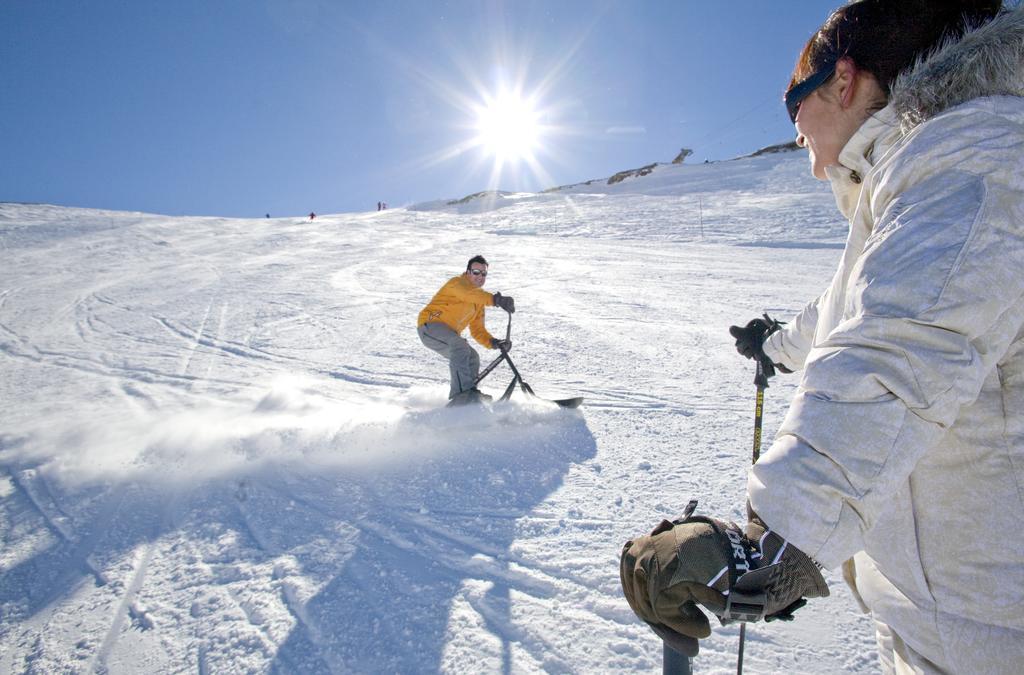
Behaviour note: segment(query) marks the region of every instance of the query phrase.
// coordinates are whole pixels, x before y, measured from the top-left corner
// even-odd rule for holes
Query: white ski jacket
[[[921,650],[984,649],[986,629],[1017,640],[1016,653],[1024,653],[1024,506],[1024,7],[1004,14],[916,66],[897,81],[888,106],[865,122],[828,173],[840,209],[850,220],[850,233],[838,268],[828,289],[763,346],[770,359],[802,373],[802,382],[773,444],[751,471],[748,484],[750,504],[769,525],[823,565],[833,569],[854,558],[843,570],[862,603],[910,645]]]

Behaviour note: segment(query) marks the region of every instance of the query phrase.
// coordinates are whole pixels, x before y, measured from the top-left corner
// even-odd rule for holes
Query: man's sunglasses
[[[800,105],[807,97],[831,78],[835,71],[836,61],[830,59],[817,71],[805,79],[789,88],[784,95],[785,104],[791,120],[795,124]]]
[[[469,272],[474,276],[481,276],[486,277],[488,273],[487,271],[475,269],[470,269]]]

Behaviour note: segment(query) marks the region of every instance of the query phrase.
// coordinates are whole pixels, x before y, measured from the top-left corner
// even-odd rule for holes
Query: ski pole
[[[775,376],[775,367],[766,357],[756,359],[756,372],[754,382],[756,389],[756,396],[753,445],[752,452],[752,464],[756,463],[759,458],[761,442],[763,410],[764,391],[768,386],[768,378]]]
[[[752,465],[759,460],[762,431],[764,391],[768,386],[768,378],[774,376],[775,372],[774,365],[766,358],[756,358],[756,372],[754,380],[756,391],[752,456]],[[742,675],[745,642],[746,622],[742,622],[740,626],[737,668],[737,675]]]
[[[668,643],[663,641],[663,675],[691,675],[691,663],[689,657],[673,649]]]

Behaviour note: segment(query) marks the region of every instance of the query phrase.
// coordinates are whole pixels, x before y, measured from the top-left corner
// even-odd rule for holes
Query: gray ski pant
[[[469,345],[468,341],[457,334],[445,324],[436,322],[424,324],[418,328],[418,334],[423,344],[447,359],[449,363],[451,382],[449,398],[453,398],[461,392],[472,388],[479,372],[480,361],[478,353]]]

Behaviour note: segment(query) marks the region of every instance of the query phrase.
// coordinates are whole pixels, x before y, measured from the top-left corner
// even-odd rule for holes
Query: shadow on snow
[[[555,592],[547,583],[524,571],[530,563],[519,558],[512,544],[521,534],[518,523],[561,486],[572,465],[594,457],[597,447],[581,413],[572,411],[533,412],[517,422],[514,412],[480,420],[436,410],[426,414],[411,413],[370,440],[383,460],[365,464],[290,461],[214,478],[188,489],[157,490],[137,481],[61,491],[27,466],[3,466],[19,489],[7,506],[7,516],[16,519],[39,513],[53,535],[50,544],[4,571],[0,580],[0,608],[17,622],[72,611],[83,583],[92,583],[110,606],[129,605],[126,627],[147,630],[174,621],[191,636],[182,656],[204,669],[229,666],[233,653],[215,645],[209,632],[219,617],[203,613],[205,590],[230,585],[278,598],[292,616],[293,628],[280,644],[267,644],[263,650],[276,672],[437,672],[452,655],[445,652],[466,639],[457,626],[475,612],[472,623],[490,635],[491,650],[478,653],[508,672],[511,641],[530,651],[531,645],[511,617],[511,590],[543,598]],[[152,589],[141,583],[146,559],[164,557],[152,576],[164,575],[161,592],[196,598],[192,608],[171,621],[154,609],[139,617],[131,592],[143,608]],[[134,558],[139,581],[107,578],[116,561],[140,545],[154,550]],[[101,665],[111,637],[92,636]],[[116,618],[103,629],[115,634],[124,629]],[[536,657],[549,663],[553,657],[540,646]],[[402,441],[389,445],[388,433]]]

